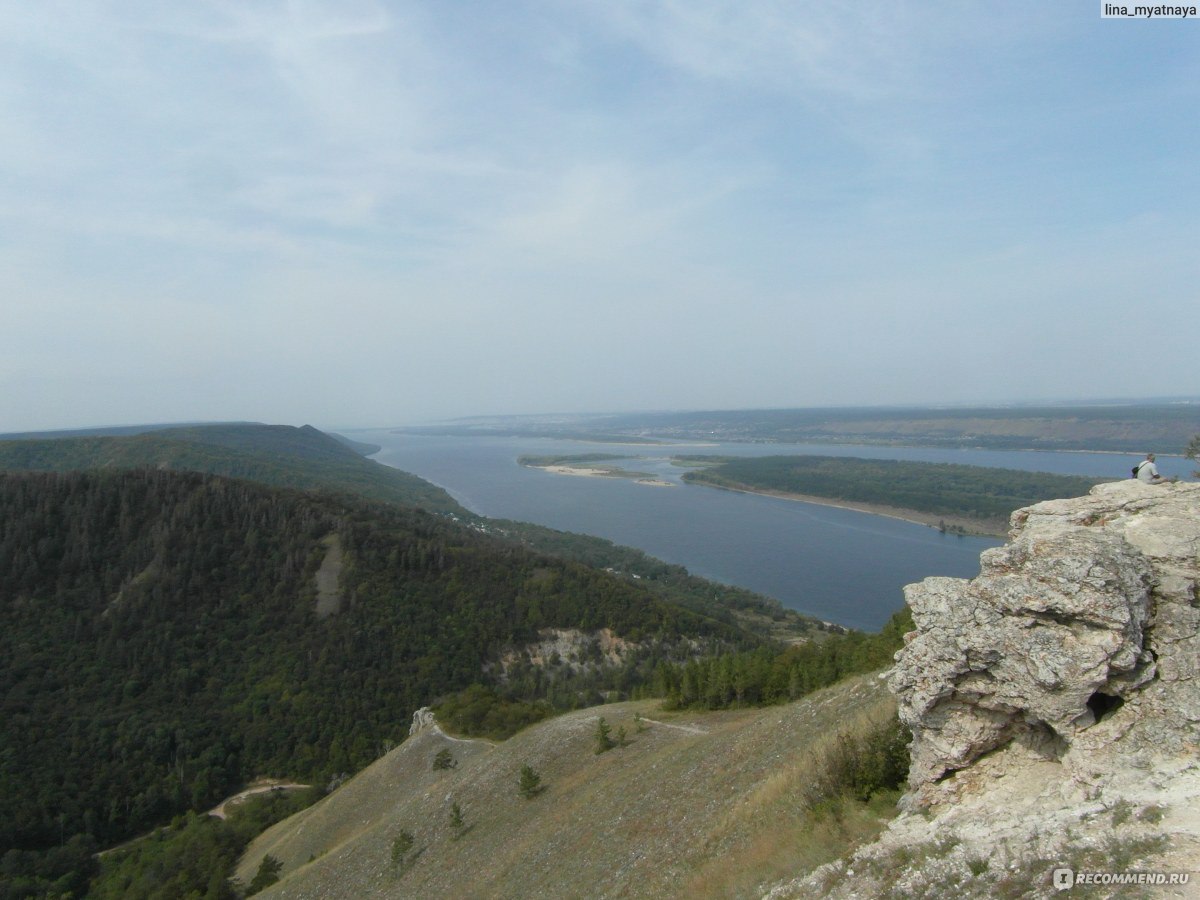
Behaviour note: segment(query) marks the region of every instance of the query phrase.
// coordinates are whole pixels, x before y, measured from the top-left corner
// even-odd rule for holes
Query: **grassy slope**
[[[148,467],[187,470],[247,479],[270,485],[308,490],[333,490],[445,513],[466,514],[445,491],[417,477],[364,458],[350,446],[310,426],[299,427],[252,424],[177,427],[129,436],[76,437],[0,441],[0,471],[65,471],[92,468],[129,468]]]
[[[262,896],[282,897],[344,896],[535,897],[704,897],[759,896],[761,887],[839,856],[850,842],[872,835],[881,822],[864,808],[817,824],[805,817],[800,797],[817,760],[828,750],[837,729],[854,729],[894,714],[894,703],[877,676],[850,680],[786,706],[715,713],[665,714],[654,700],[617,704],[580,711],[536,725],[502,744],[462,743],[428,731],[410,739],[315,806],[270,829],[254,842],[239,867],[239,878],[247,884],[267,852],[284,863],[284,880]],[[600,755],[593,753],[597,717],[627,729],[631,744]],[[390,863],[391,843],[403,828],[416,837],[411,868],[399,873]],[[530,801],[517,794],[518,772],[527,763],[541,774],[545,791]],[[441,747],[450,747],[460,765],[452,771],[433,772],[430,761]],[[456,841],[448,822],[451,801],[460,803],[468,830]],[[662,721],[635,732],[634,713]]]

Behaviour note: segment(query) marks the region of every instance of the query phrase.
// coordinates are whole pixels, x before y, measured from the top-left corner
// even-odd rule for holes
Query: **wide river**
[[[999,540],[942,534],[933,528],[851,510],[684,484],[680,477],[685,470],[669,464],[669,455],[695,453],[734,455],[818,454],[960,463],[1122,479],[1140,457],[1102,454],[779,444],[723,444],[619,445],[530,438],[425,436],[374,430],[353,433],[353,437],[384,446],[373,458],[442,486],[463,506],[482,516],[528,521],[558,529],[599,536],[684,566],[694,574],[757,591],[805,614],[852,627],[876,631],[903,603],[902,586],[935,575],[971,577],[979,572],[978,555]],[[670,487],[643,485],[628,479],[567,476],[517,465],[518,455],[581,454],[596,452],[638,456],[621,464],[671,483]],[[1159,457],[1159,469],[1166,475],[1187,475],[1189,461]]]

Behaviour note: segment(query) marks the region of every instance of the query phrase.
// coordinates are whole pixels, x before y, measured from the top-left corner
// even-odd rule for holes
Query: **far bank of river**
[[[1004,538],[1007,534],[1007,518],[978,519],[951,515],[926,513],[918,510],[871,502],[847,500],[729,483],[718,484],[707,481],[683,482],[713,489],[766,496],[787,500],[854,510],[936,528],[960,534]],[[675,483],[649,477],[645,473],[629,471],[614,463],[597,467],[594,463],[578,463],[546,464],[531,462],[526,458],[519,458],[518,462],[525,466],[555,474],[582,477],[620,477],[631,478],[640,484],[659,486],[675,486]]]

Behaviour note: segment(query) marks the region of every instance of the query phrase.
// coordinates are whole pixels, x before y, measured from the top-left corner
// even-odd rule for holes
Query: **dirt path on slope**
[[[227,817],[226,807],[243,801],[251,796],[278,790],[295,790],[308,788],[310,785],[273,780],[269,780],[255,785],[225,799],[219,805],[208,811],[207,815],[222,819]]]

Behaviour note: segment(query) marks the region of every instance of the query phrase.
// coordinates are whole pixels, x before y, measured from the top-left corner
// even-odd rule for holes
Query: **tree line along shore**
[[[671,457],[673,465],[690,469],[681,479],[688,483],[853,509],[927,525],[955,533],[1003,536],[1012,511],[1044,500],[1082,494],[1105,479],[946,463],[932,463],[810,455],[743,457],[712,455],[678,455]],[[626,463],[635,464],[640,457],[614,454],[591,453],[548,456],[520,456],[519,465],[575,474],[615,477],[651,477],[625,468]]]
[[[1014,510],[1045,500],[1082,494],[1105,479],[946,463],[931,463],[824,456],[772,456],[752,458],[716,456],[677,456],[678,464],[696,467],[682,476],[685,482],[843,506],[914,521],[950,531],[998,535],[1006,532],[1008,518]]]

